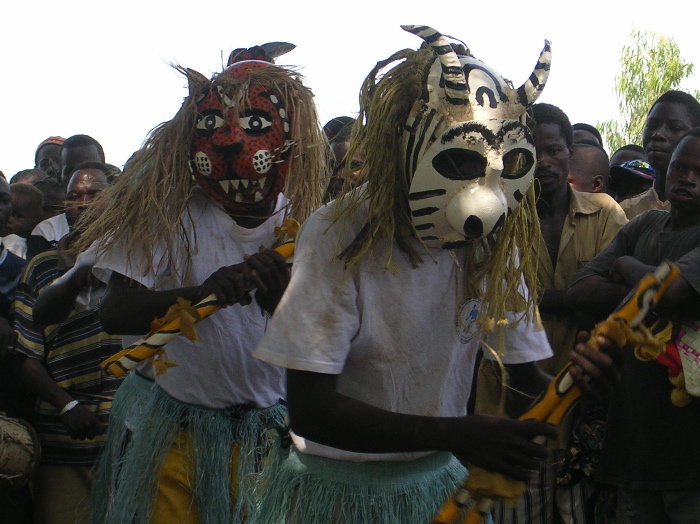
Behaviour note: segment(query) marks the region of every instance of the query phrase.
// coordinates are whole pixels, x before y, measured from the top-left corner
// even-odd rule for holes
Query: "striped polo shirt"
[[[67,319],[59,324],[43,327],[34,323],[32,312],[36,298],[43,288],[65,273],[69,268],[61,268],[58,251],[52,250],[36,256],[29,264],[15,292],[15,329],[19,335],[15,351],[41,361],[55,382],[83,405],[89,408],[103,424],[107,424],[111,407],[111,399],[122,380],[105,376],[101,371],[99,363],[121,350],[121,337],[105,333],[99,321],[97,307],[80,312],[73,310]],[[70,437],[62,423],[58,412],[50,403],[39,399],[36,406],[36,418],[33,422],[42,443],[42,462],[69,465],[93,465],[97,460],[105,440],[104,434],[91,440],[75,440]]]

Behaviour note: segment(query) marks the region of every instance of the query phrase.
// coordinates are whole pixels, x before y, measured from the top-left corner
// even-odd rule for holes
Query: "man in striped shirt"
[[[92,485],[92,467],[98,462],[111,407],[111,399],[121,380],[102,376],[99,363],[121,349],[120,337],[106,334],[99,323],[97,307],[79,307],[80,295],[90,289],[89,266],[72,272],[60,281],[60,286],[49,285],[70,271],[75,262],[70,254],[70,247],[80,233],[75,227],[80,216],[92,199],[108,185],[105,168],[99,164],[90,163],[79,166],[71,177],[66,200],[67,208],[66,214],[71,232],[60,240],[57,249],[42,253],[31,261],[17,289],[15,328],[19,337],[15,351],[19,378],[25,387],[38,395],[35,424],[41,442],[43,455],[37,478],[36,488],[38,520],[45,523],[81,523],[87,515],[89,493]],[[44,303],[43,312],[37,305],[40,292]],[[45,299],[53,295],[47,305]],[[49,287],[50,293],[41,292]]]

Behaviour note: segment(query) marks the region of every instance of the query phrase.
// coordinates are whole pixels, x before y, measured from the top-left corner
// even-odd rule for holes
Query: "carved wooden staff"
[[[641,337],[631,330],[641,327],[641,323],[653,309],[669,286],[681,275],[677,266],[665,261],[655,271],[644,276],[637,285],[606,320],[595,326],[588,343],[597,349],[596,339],[599,334],[612,339],[620,346],[635,338],[634,342],[652,345],[659,342],[646,331]],[[525,484],[496,473],[492,473],[473,466],[470,470],[470,476],[443,505],[431,524],[451,524],[461,513],[466,504],[471,500],[477,501],[460,524],[478,524],[489,514],[499,498],[516,498],[525,488]],[[574,383],[568,371],[573,364],[569,362],[552,381],[540,399],[518,419],[545,422],[557,426],[576,400],[581,396],[582,392]]]
[[[191,307],[174,307],[164,318],[175,317],[165,322],[159,321],[154,322],[162,324],[140,339],[105,361],[100,365],[104,372],[115,377],[120,377],[132,370],[140,363],[154,356],[170,341],[182,334],[184,328],[190,331],[188,338],[196,335],[192,326],[221,308],[213,293]],[[294,243],[289,242],[279,246],[274,249],[286,259],[290,258],[294,252]],[[247,291],[253,291],[253,287]]]

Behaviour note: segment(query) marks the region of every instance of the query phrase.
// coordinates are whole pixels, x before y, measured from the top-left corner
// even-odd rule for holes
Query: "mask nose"
[[[447,219],[452,228],[464,235],[469,240],[483,238],[501,227],[507,214],[507,205],[504,199],[488,187],[479,186],[474,189],[464,189],[457,193],[449,203],[446,211]]]
[[[243,131],[238,125],[234,125],[227,123],[216,131],[212,137],[212,145],[215,150],[220,153],[235,153],[241,151],[245,143],[245,135]]]

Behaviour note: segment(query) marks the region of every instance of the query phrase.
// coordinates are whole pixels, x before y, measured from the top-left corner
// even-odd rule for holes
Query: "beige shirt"
[[[570,187],[570,198],[569,211],[562,230],[557,258],[556,267],[553,266],[543,238],[539,238],[539,244],[534,247],[535,254],[538,258],[538,282],[540,291],[561,291],[566,290],[573,275],[607,246],[621,228],[628,222],[621,207],[608,194],[579,192]],[[542,313],[542,320],[554,353],[553,357],[539,363],[545,372],[556,375],[569,360],[568,353],[574,346],[578,329],[575,316],[570,314],[559,315]]]
[[[553,266],[543,237],[539,237],[539,243],[533,246],[533,256],[538,256],[538,276],[539,292],[566,290],[573,275],[607,246],[628,220],[620,206],[608,194],[578,192],[571,187],[569,209],[561,234],[556,266]],[[555,356],[539,362],[541,369],[552,375],[557,375],[569,360],[569,352],[574,346],[578,327],[575,315],[567,314],[558,315],[541,313],[542,323]],[[498,405],[502,388],[497,367],[492,362],[484,360],[480,366],[477,384],[476,413],[503,415]],[[570,441],[574,414],[569,413],[559,426],[559,439],[547,442],[550,449],[565,449]]]
[[[626,215],[629,220],[642,213],[649,210],[655,209],[659,210],[670,211],[670,201],[661,201],[653,185],[649,190],[641,194],[623,201],[620,204]]]

